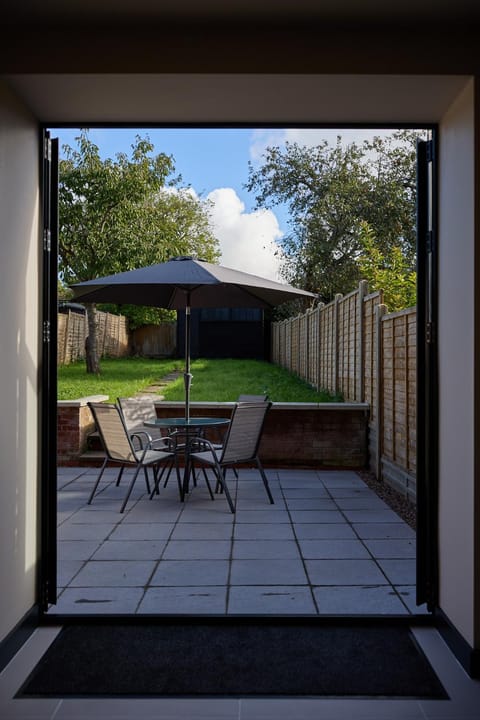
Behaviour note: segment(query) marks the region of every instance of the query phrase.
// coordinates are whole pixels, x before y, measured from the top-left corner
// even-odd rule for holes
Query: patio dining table
[[[189,491],[188,456],[192,440],[196,437],[204,437],[205,430],[212,428],[219,428],[226,426],[230,423],[230,418],[220,417],[210,417],[202,416],[200,417],[170,417],[160,418],[156,417],[145,421],[144,426],[152,428],[166,429],[170,435],[184,436],[185,441],[182,447],[184,455],[184,465],[183,496]]]

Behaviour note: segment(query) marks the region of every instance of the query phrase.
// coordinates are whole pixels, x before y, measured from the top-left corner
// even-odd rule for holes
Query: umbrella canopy
[[[245,307],[270,308],[291,300],[303,298],[313,300],[317,297],[309,292],[239,271],[187,257],[177,257],[163,263],[116,274],[72,285],[75,299],[82,302],[99,303],[132,304],[173,309],[186,309],[185,359],[186,419],[189,419],[189,395],[191,379],[190,368],[190,308],[225,307]]]

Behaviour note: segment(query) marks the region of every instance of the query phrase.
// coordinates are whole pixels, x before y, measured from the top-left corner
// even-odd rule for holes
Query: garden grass
[[[318,392],[305,382],[290,372],[271,363],[254,360],[224,359],[195,359],[191,365],[192,381],[190,401],[234,402],[240,394],[266,394],[273,402],[324,402],[341,401],[341,397],[335,396],[327,392]],[[68,400],[98,394],[107,395],[112,403],[119,396],[130,396],[156,383],[174,370],[183,371],[183,363],[178,360],[152,360],[140,358],[104,359],[101,363],[102,372],[100,376],[86,375],[84,362],[58,368],[58,399]],[[160,390],[166,401],[183,401],[185,396],[183,375]]]

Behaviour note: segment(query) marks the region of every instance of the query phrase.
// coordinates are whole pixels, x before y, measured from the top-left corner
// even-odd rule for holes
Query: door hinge
[[[43,322],[43,343],[47,344],[50,343],[50,321],[47,320]]]
[[[428,140],[426,146],[426,158],[427,162],[432,162],[434,159],[434,145],[433,140]]]
[[[51,142],[50,138],[46,137],[45,139],[44,137],[44,160],[48,161],[49,163],[51,160]]]
[[[44,251],[49,252],[51,251],[51,231],[48,229],[44,229],[43,234],[43,247]]]
[[[426,236],[426,252],[428,253],[432,253],[433,251],[433,232],[431,231],[427,231]]]

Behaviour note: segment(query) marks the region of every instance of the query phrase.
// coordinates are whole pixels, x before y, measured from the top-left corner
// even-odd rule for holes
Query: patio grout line
[[[139,614],[139,610],[142,603],[146,596],[148,590],[152,589],[151,581],[158,569],[171,538],[185,507],[182,507],[175,521],[168,537],[165,542],[164,546],[157,561],[154,561],[154,567],[143,588],[143,592],[141,597],[137,604],[136,608],[133,614]],[[153,498],[149,498],[149,503],[156,497]],[[137,503],[142,499],[138,498]],[[159,497],[160,495],[160,486],[159,488]]]
[[[373,561],[387,581],[387,585],[405,608],[408,615],[415,615],[403,600],[402,596],[397,592],[396,587],[388,578],[386,574],[381,567],[377,559],[365,544],[365,539],[361,538],[354,526],[354,521],[349,521],[345,514],[345,511],[340,508],[337,502],[331,493],[332,489],[325,485],[321,477],[323,473],[317,469],[313,475],[315,479],[315,486],[321,485],[326,493],[326,497],[332,501],[337,510],[344,519],[346,523],[353,531],[354,535],[366,549],[369,556]],[[285,506],[286,514],[288,518],[288,523],[292,530],[293,536],[304,570],[307,580],[306,588],[308,586],[314,608],[316,608],[316,615],[321,615],[313,590],[313,585],[306,567],[306,561],[300,549],[300,542],[296,530],[296,526],[292,518],[292,511],[289,506],[288,500],[285,496],[287,488],[284,488],[282,481],[283,476],[275,469],[275,479],[281,499]],[[114,522],[110,523],[112,526],[89,558],[80,561],[80,568],[61,591],[57,598],[61,597],[88,562],[93,562],[92,557],[105,543],[120,526],[135,508],[138,507],[148,494],[143,491],[142,494],[136,497],[130,508]],[[178,513],[175,520],[169,522],[172,526],[166,539],[164,539],[164,546],[158,559],[154,560],[154,568],[149,577],[144,585],[136,586],[142,588],[143,591],[142,596],[137,603],[136,609],[131,612],[138,615],[140,606],[145,597],[146,592],[151,586],[151,581],[154,575],[163,559],[167,546],[173,539],[173,535],[180,523],[185,509],[185,505]],[[235,514],[230,529],[230,554],[228,560],[228,576],[225,584],[217,585],[215,587],[226,587],[225,608],[225,614],[229,613],[232,565],[233,559],[233,551],[235,539],[235,528],[237,524],[237,517]],[[85,503],[75,510],[66,520],[62,521],[58,527],[62,526],[79,512],[86,507]],[[105,484],[102,493],[106,491],[116,483],[116,477],[111,477]],[[235,480],[235,501],[238,502],[240,493],[239,480]],[[69,486],[77,479],[82,477],[87,472],[83,472],[70,481],[65,487]],[[405,586],[397,583],[400,588]],[[57,493],[63,490],[58,488]],[[178,587],[176,584],[169,587]],[[248,586],[256,587],[256,584]],[[347,587],[357,587],[354,585]]]
[[[225,613],[227,617],[230,613],[230,594],[232,585],[231,580],[232,572],[233,554],[235,538],[235,529],[237,520],[236,511],[233,515],[233,519],[231,528],[230,547],[230,552],[228,560],[228,571],[226,583]],[[239,484],[239,477],[235,477],[235,491],[234,504],[236,509],[238,500],[239,490],[238,486]],[[238,473],[240,474],[241,470],[239,468]]]
[[[406,610],[408,615],[413,615],[409,608],[397,591],[395,586],[392,581],[390,581],[386,573],[378,562],[377,558],[370,550],[364,541],[365,539],[360,537],[355,528],[354,523],[349,521],[343,510],[339,507],[335,499],[331,494],[328,488],[326,487],[327,492],[339,511],[345,518],[346,522],[348,523],[360,542],[367,551],[375,564],[386,579],[390,588],[390,590],[400,601]],[[359,478],[364,482],[359,474],[356,473]],[[362,524],[361,522],[356,524]],[[364,483],[367,487],[366,483]]]
[[[301,550],[299,539],[296,532],[295,524],[292,517],[288,502],[288,498],[285,497],[283,485],[279,477],[279,483],[280,489],[292,529],[297,549],[299,553],[300,557],[307,581],[307,586],[309,589],[312,601],[317,615],[321,615],[319,608],[313,589],[313,585],[306,565],[306,561]],[[323,483],[319,477],[317,471],[317,479],[322,485],[324,487]]]

